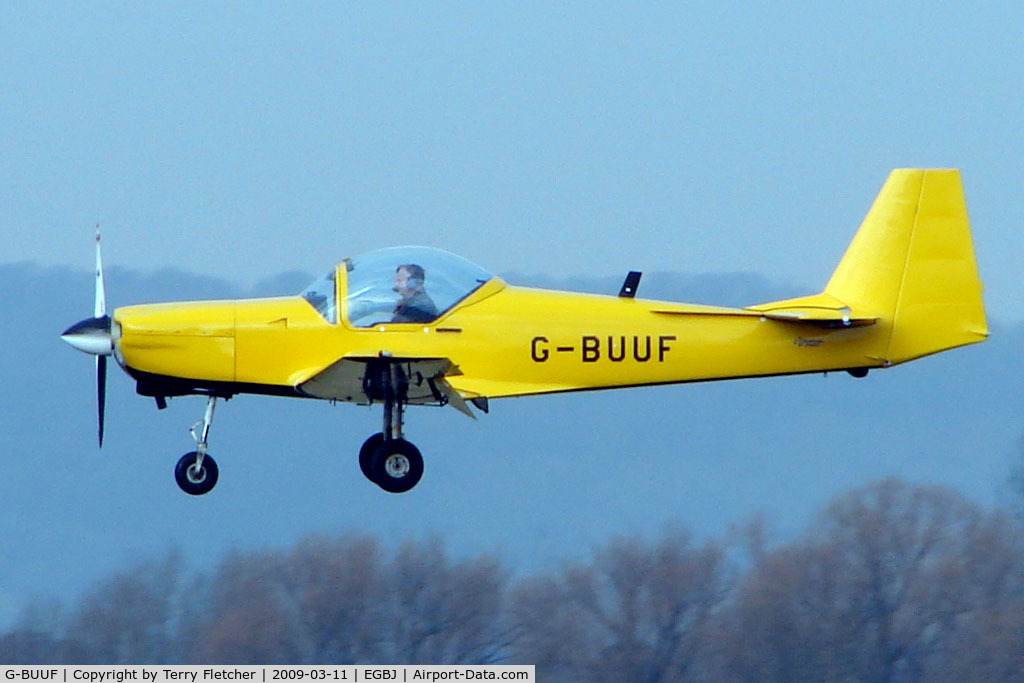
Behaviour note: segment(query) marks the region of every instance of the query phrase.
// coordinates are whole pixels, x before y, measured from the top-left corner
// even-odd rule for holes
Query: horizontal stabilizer
[[[749,307],[745,310],[756,312],[766,318],[786,322],[802,323],[831,328],[841,328],[874,325],[879,317],[853,313],[849,307],[826,293],[805,297]]]
[[[755,317],[761,314],[745,309],[693,304],[677,304],[659,301],[654,303],[656,307],[651,309],[651,313],[668,316],[714,316],[737,317]]]

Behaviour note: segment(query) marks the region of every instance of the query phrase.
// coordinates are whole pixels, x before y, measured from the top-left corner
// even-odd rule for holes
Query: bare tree
[[[282,580],[287,571],[287,565],[280,553],[266,552],[244,554],[235,552],[222,561],[210,582],[205,600],[206,608],[200,618],[195,640],[189,654],[189,661],[196,663],[257,664],[302,662],[301,632],[295,621]]]
[[[847,614],[858,610],[857,595],[851,596],[844,582],[841,554],[833,545],[801,541],[770,552],[748,573],[726,613],[720,616],[714,636],[718,656],[715,664],[719,668],[714,679],[747,681],[848,680],[850,671],[859,671],[856,626],[846,618]]]
[[[22,627],[16,627],[0,636],[0,665],[24,665],[61,664],[70,661],[64,658],[68,656],[66,643],[57,637],[51,632]]]
[[[1024,525],[1024,435],[1017,441],[1015,451],[1010,466],[1010,471],[1006,481],[1009,492],[1011,510],[1018,522]]]
[[[74,644],[65,639],[66,625],[68,617],[62,603],[58,600],[36,596],[23,606],[9,631],[0,635],[0,664],[70,664],[86,660],[86,654]]]
[[[311,663],[352,663],[381,661],[385,635],[382,627],[386,608],[387,582],[383,553],[376,539],[368,536],[355,536],[336,539],[321,536],[307,538],[296,546],[287,559],[288,568],[283,578],[289,605],[301,636],[303,659]]]
[[[441,542],[437,539],[423,544],[409,542],[402,545],[393,561],[389,576],[390,612],[388,616],[391,636],[392,661],[403,663],[459,663],[476,664],[493,663],[504,658],[512,633],[504,614],[507,579],[497,560],[486,556],[455,563],[449,559]]]
[[[176,632],[176,602],[178,598],[182,569],[181,556],[172,550],[160,559],[143,562],[100,581],[82,600],[67,624],[65,637],[80,663],[106,663],[110,664],[168,662],[177,661]]]
[[[996,512],[987,515],[977,527],[970,530],[956,575],[965,578],[948,587],[957,595],[945,597],[947,601],[960,607],[957,616],[937,643],[934,654],[926,661],[925,680],[941,681],[988,680],[1024,681],[1024,557],[1024,531],[1003,514]]]
[[[949,640],[946,657],[933,663],[923,679],[940,683],[960,683],[964,681],[1024,681],[1024,607],[1019,600],[1001,608],[985,610],[972,615],[960,625],[954,637]]]
[[[632,539],[617,539],[595,552],[593,564],[571,567],[557,580],[523,582],[517,591],[516,612],[522,624],[531,628],[553,625],[540,633],[525,633],[517,658],[525,662],[535,655],[561,677],[592,680],[679,681],[692,676],[703,655],[710,618],[725,596],[728,583],[724,565],[724,553],[718,544],[710,543],[694,548],[685,532],[670,532],[654,544]],[[569,639],[561,641],[562,633],[554,629],[563,629]]]
[[[1007,598],[1021,571],[1021,556],[1006,519],[997,513],[987,513],[945,487],[912,486],[895,479],[888,479],[834,499],[807,536],[770,553],[752,571],[739,592],[727,622],[733,638],[726,668],[729,677],[742,680],[825,680],[914,681],[942,667],[953,656],[956,634],[971,618]]]
[[[318,537],[305,539],[289,553],[236,554],[222,563],[211,585],[209,610],[200,630],[201,654],[208,662],[254,663],[286,661],[297,663],[490,663],[503,658],[509,636],[503,611],[507,580],[497,560],[486,557],[452,563],[440,542],[404,544],[388,562],[376,540],[363,536],[337,539]]]
[[[694,544],[683,530],[670,531],[653,541],[619,537],[596,549],[590,561],[522,578],[512,588],[499,560],[488,556],[454,560],[439,540],[406,543],[389,553],[371,536],[309,537],[287,550],[228,554],[210,574],[185,578],[177,553],[131,566],[97,583],[70,609],[37,600],[0,640],[0,663],[487,663],[503,661],[534,663],[545,681],[897,681],[1024,680],[1024,529],[1007,514],[984,509],[948,489],[888,479],[836,497],[801,538],[770,548],[760,524],[746,529],[751,561],[737,581],[722,543]]]
[[[592,623],[578,606],[572,603],[564,575],[551,573],[522,578],[514,587],[510,601],[510,619],[517,627],[518,638],[515,642],[513,660],[522,663],[534,664],[543,679],[557,682],[578,680],[598,657],[600,649]]]
[[[289,662],[298,663],[346,663],[376,661],[380,658],[384,607],[381,603],[385,570],[381,550],[376,540],[367,536],[344,537],[335,539],[321,536],[303,539],[290,553],[268,552],[244,555],[236,553],[222,562],[209,589],[211,600],[198,635],[202,645],[199,651],[208,661],[239,663]]]

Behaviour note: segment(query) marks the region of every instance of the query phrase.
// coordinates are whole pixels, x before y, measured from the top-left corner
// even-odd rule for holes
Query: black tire
[[[359,455],[359,465],[362,472],[371,482],[377,483],[373,476],[372,467],[373,457],[377,449],[383,442],[383,434],[379,432],[372,435],[365,441],[360,450]]]
[[[423,472],[423,459],[418,449],[411,443],[402,439],[396,439],[382,442],[374,454],[371,466],[374,481],[384,490],[393,493],[401,493],[412,489],[421,479]]]
[[[197,477],[194,472],[194,466],[196,461],[197,451],[192,451],[181,457],[175,466],[174,475],[177,483],[181,490],[190,495],[203,495],[213,489],[217,482],[219,474],[218,466],[212,457],[208,454],[204,456],[203,465]]]

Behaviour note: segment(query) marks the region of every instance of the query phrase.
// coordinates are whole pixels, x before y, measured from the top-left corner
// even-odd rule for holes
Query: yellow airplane
[[[893,170],[823,292],[739,309],[635,299],[640,273],[630,272],[617,297],[513,287],[472,263],[442,250],[419,247],[388,248],[345,260],[295,297],[155,304],[119,308],[107,316],[98,231],[96,249],[96,299],[94,315],[65,330],[61,338],[79,350],[96,355],[100,443],[102,447],[106,360],[110,354],[137,383],[137,391],[164,409],[167,398],[195,394],[208,396],[205,414],[191,429],[197,448],[181,457],[175,469],[176,482],[187,494],[200,495],[214,488],[219,468],[207,451],[207,439],[217,399],[247,393],[383,405],[383,428],[365,441],[357,457],[364,475],[387,492],[405,492],[417,484],[424,470],[419,450],[403,437],[403,410],[412,405],[452,406],[472,417],[471,405],[487,413],[488,399],[549,393],[842,370],[857,376],[937,352],[985,340],[987,327],[961,182],[958,170]]]

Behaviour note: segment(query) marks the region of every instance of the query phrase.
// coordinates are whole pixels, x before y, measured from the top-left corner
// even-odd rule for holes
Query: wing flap
[[[407,382],[406,403],[412,405],[450,405],[463,413],[475,418],[462,395],[449,384],[446,377],[461,375],[459,368],[449,358],[388,358],[385,362],[398,364]],[[373,401],[367,390],[367,374],[370,363],[382,361],[379,357],[346,356],[328,366],[308,379],[296,385],[297,390],[309,397],[329,400],[351,402],[369,406]]]

